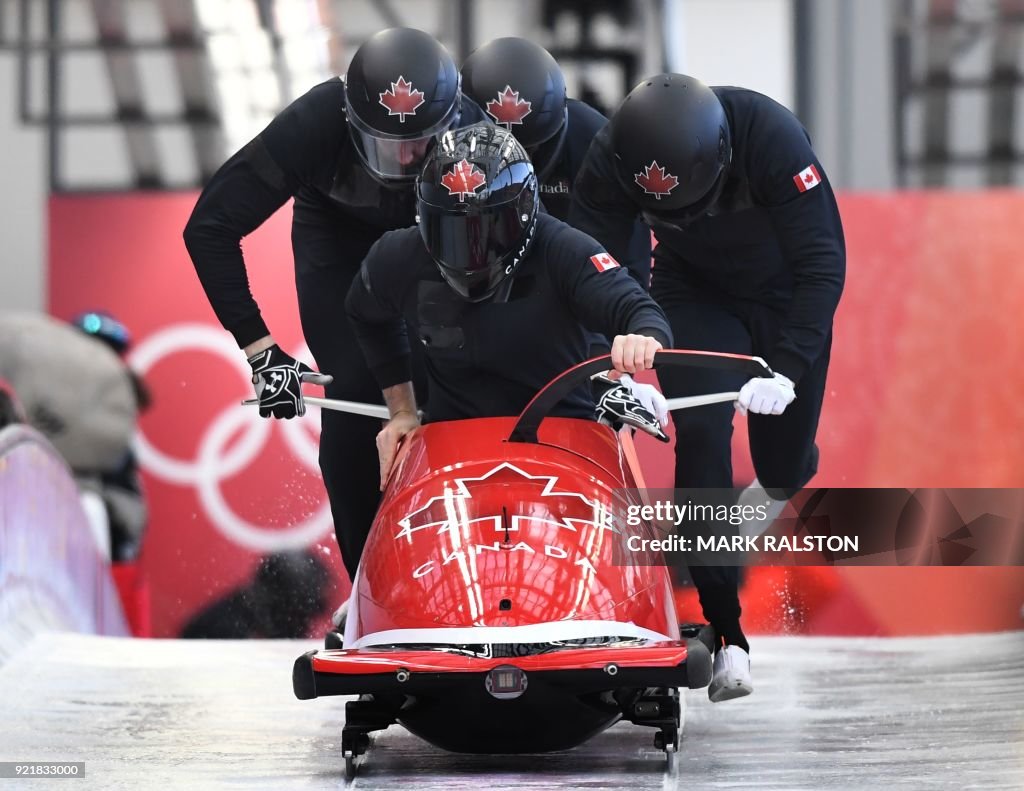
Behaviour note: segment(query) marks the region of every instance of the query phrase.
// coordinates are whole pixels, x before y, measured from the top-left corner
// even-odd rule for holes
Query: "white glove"
[[[661,392],[654,386],[636,381],[628,374],[624,374],[620,377],[619,382],[629,388],[634,397],[650,412],[656,416],[661,428],[667,427],[669,420],[669,413],[667,401]]]
[[[749,413],[767,415],[781,415],[785,409],[795,398],[795,385],[791,380],[776,372],[773,378],[757,377],[750,380],[741,388],[736,404],[736,409],[745,416]]]

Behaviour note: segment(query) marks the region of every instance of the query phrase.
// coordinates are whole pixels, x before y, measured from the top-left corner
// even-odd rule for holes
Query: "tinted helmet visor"
[[[469,206],[464,213],[454,213],[421,199],[419,206],[419,226],[422,237],[433,259],[437,262],[446,281],[461,297],[474,301],[487,298],[517,265],[528,244],[530,226],[535,219],[532,192],[498,204],[484,207]]]

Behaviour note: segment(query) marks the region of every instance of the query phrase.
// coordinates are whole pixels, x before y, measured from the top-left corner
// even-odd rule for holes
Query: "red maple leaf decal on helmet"
[[[502,124],[511,129],[512,124],[522,124],[524,118],[531,112],[532,102],[519,99],[519,92],[511,89],[510,85],[506,85],[505,89],[497,94],[497,99],[493,99],[487,102],[486,109],[497,124]]]
[[[650,164],[646,166],[642,172],[636,173],[634,177],[635,181],[646,193],[654,195],[658,201],[662,195],[667,195],[678,185],[679,181],[677,177],[667,172],[653,159]]]
[[[379,103],[387,109],[389,116],[398,115],[400,123],[404,123],[407,115],[415,115],[417,108],[425,102],[424,93],[413,88],[412,83],[407,81],[400,75],[397,80],[391,83],[391,88],[387,91],[379,93]]]
[[[449,172],[445,173],[441,180],[442,185],[446,187],[451,195],[456,196],[472,195],[486,183],[484,173],[466,159],[462,160],[455,164]]]

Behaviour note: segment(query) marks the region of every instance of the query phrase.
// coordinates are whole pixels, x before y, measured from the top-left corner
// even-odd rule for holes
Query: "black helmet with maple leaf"
[[[731,158],[731,140],[728,120],[721,102],[709,87],[695,78],[671,73],[650,77],[639,84],[627,95],[614,114],[609,126],[618,179],[634,204],[639,206],[647,219],[655,224],[682,226],[708,212],[720,195],[726,179]]]
[[[539,174],[556,160],[564,141],[566,129],[567,101],[565,80],[559,65],[547,50],[532,41],[515,37],[505,37],[493,40],[473,51],[462,66],[463,91],[481,107],[495,123],[510,130],[529,153]]]
[[[538,184],[532,163],[523,147],[508,130],[485,122],[445,133],[428,156],[416,187],[418,224],[423,241],[445,280],[460,296],[471,301],[480,301],[492,297],[520,264],[530,247],[536,227],[538,204]]]
[[[373,175],[386,182],[412,182],[418,173],[424,157],[432,142],[455,123],[459,115],[461,102],[460,77],[453,59],[445,47],[426,32],[410,28],[395,28],[378,32],[362,44],[353,56],[345,76],[346,94],[346,113],[355,147],[364,163]]]

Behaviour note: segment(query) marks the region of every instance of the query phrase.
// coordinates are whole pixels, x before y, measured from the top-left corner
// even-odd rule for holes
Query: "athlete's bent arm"
[[[574,230],[562,237],[557,245],[549,252],[548,259],[555,287],[562,293],[568,307],[584,327],[613,339],[611,351],[613,367],[620,372],[635,373],[652,367],[655,351],[672,346],[671,330],[663,310],[629,274],[591,238],[579,231]]]
[[[283,111],[255,138],[229,159],[213,176],[203,191],[184,229],[184,241],[216,317],[250,356],[274,344],[250,289],[240,240],[259,227],[305,184],[318,177],[319,171],[333,166],[337,150],[347,136],[346,124],[342,110],[343,88],[337,79],[315,87]]]
[[[401,307],[402,293],[409,284],[402,280],[402,261],[395,262],[396,248],[392,243],[395,232],[388,232],[375,243],[364,260],[359,273],[353,280],[345,301],[345,309],[369,369],[383,390],[412,380],[411,354],[405,319]]]
[[[406,326],[396,295],[401,293],[400,287],[396,288],[396,279],[378,270],[389,265],[389,254],[386,250],[390,234],[386,234],[370,250],[346,297],[345,308],[369,368],[381,387],[390,418],[376,439],[380,465],[380,488],[384,488],[394,462],[398,444],[402,438],[419,426],[417,408],[411,373],[410,351]]]
[[[754,169],[760,176],[755,191],[767,207],[780,249],[793,274],[793,293],[776,347],[767,357],[770,367],[797,383],[822,352],[831,332],[834,314],[844,287],[846,260],[844,235],[837,202],[824,169],[815,155],[805,131],[795,118],[787,113],[780,115],[774,129],[761,140],[753,155]],[[809,179],[798,186],[801,174]]]

